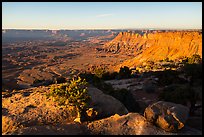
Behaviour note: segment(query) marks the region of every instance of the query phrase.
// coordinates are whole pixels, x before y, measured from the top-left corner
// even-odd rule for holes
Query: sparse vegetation
[[[163,71],[159,71],[155,73],[155,76],[159,78],[158,84],[161,86],[169,85],[179,81],[180,79],[178,77],[178,72],[176,71],[170,70],[167,70]]]
[[[202,60],[200,56],[201,55],[195,54],[194,55],[193,54],[191,58],[188,58],[188,63],[191,64],[198,64],[202,62]]]
[[[122,67],[121,66],[119,73],[119,79],[121,79],[130,78],[131,76],[132,71],[126,66]]]
[[[137,103],[133,97],[132,93],[129,90],[125,89],[116,90],[111,86],[113,85],[105,83],[103,79],[98,77],[93,74],[89,73],[83,73],[79,75],[83,78],[84,78],[96,87],[101,90],[106,94],[110,95],[122,102],[128,110],[132,112],[139,112],[140,110],[139,104]],[[117,76],[117,73],[113,73],[115,72],[111,73],[108,74],[111,74],[106,77],[108,77],[115,76],[113,77]]]
[[[187,104],[189,101],[191,105],[190,110],[190,114],[192,114],[194,110],[195,105],[197,101],[199,98],[199,93],[194,90],[189,84],[181,85],[176,84],[169,86],[165,88],[163,92],[161,93],[159,97],[160,97],[160,101],[161,100],[172,102],[179,104],[187,105]]]
[[[47,97],[53,97],[55,101],[56,101],[60,104],[59,105],[71,106],[75,106],[77,110],[78,114],[77,117],[80,118],[82,113],[85,111],[91,98],[88,94],[87,86],[88,84],[85,79],[81,79],[81,77],[79,77],[76,79],[74,78],[70,81],[69,82],[56,85],[56,84],[51,86],[49,94],[47,94]]]
[[[102,78],[103,75],[107,72],[105,68],[103,67],[98,67],[94,69],[94,72],[95,76],[99,77],[97,78]]]

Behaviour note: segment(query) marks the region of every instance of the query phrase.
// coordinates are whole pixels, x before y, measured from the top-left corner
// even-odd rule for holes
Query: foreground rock
[[[174,132],[184,127],[184,125],[188,117],[189,111],[190,110],[186,107],[182,105],[169,102],[160,101],[148,106],[145,110],[144,115],[148,121],[153,122],[151,123],[155,124],[160,127],[166,131]]]
[[[72,108],[61,107],[55,102],[51,99],[46,99],[46,94],[49,90],[48,87],[40,87],[38,88],[34,88],[23,90],[12,92],[12,93],[9,98],[9,96],[2,98],[2,132],[7,133],[9,133],[12,128],[12,131],[18,128],[25,127],[27,127],[39,125],[50,125],[58,123],[66,123],[71,121],[75,118],[71,115],[70,110]],[[10,127],[7,126],[9,125]]]
[[[8,95],[2,96],[2,134],[8,134],[22,127],[26,128],[36,126],[60,124],[65,124],[73,121],[77,117],[73,110],[73,107],[67,107],[59,106],[58,103],[53,101],[52,98],[46,98],[46,95],[49,91],[49,87],[42,86],[37,88],[32,88],[24,90],[15,91]],[[92,98],[92,101],[90,107],[94,108],[98,113],[98,118],[108,117],[117,113],[121,115],[129,113],[121,102],[111,96],[105,94],[101,91],[96,88],[89,87],[89,92]]]
[[[52,125],[47,125],[35,126],[27,127],[15,130],[15,131],[10,133],[10,135],[88,135],[90,134],[86,126],[76,123],[68,123],[70,124],[66,124]]]
[[[137,113],[129,113],[126,115],[120,116],[116,114],[108,118],[103,119],[89,123],[87,127],[91,133],[91,134],[100,135],[201,135],[202,133],[201,131],[191,128],[187,127],[183,128],[183,129],[176,133],[167,132],[155,126],[149,122],[141,115]]]
[[[121,116],[117,115],[117,114],[108,118],[96,121],[93,122],[88,124],[88,128],[92,131],[92,134],[111,135],[156,135],[165,134],[165,131],[161,130],[150,123],[141,115],[137,113],[129,113],[126,115]],[[166,133],[169,134],[171,133]]]
[[[92,101],[89,107],[94,108],[98,113],[97,118],[103,118],[108,117],[115,114],[123,115],[128,113],[128,110],[126,108],[120,101],[109,95],[105,94],[100,90],[94,87],[89,87],[88,90],[88,92],[91,96]]]

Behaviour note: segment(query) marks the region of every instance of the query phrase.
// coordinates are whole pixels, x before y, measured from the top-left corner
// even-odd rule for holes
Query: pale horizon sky
[[[2,29],[48,29],[52,30],[65,29],[143,29],[186,29],[202,29],[202,2],[2,2]]]

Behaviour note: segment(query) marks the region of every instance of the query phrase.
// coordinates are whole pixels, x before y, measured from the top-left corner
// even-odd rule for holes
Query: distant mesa
[[[173,60],[183,56],[189,57],[195,54],[202,56],[202,33],[197,31],[183,31],[161,32],[156,32],[152,31],[154,32],[148,33],[140,34],[132,32],[121,32],[111,41],[105,44],[102,49],[103,50],[107,52],[111,52],[116,54],[120,53],[121,54],[129,54],[133,56],[134,58],[130,60],[125,61],[124,63],[116,67],[118,70],[121,66],[125,66],[132,67],[135,65],[141,64],[145,61],[157,61],[162,60],[166,58]]]

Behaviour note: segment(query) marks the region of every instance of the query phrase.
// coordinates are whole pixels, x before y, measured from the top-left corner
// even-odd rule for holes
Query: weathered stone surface
[[[98,112],[97,117],[97,118],[101,118],[108,117],[115,114],[123,115],[128,113],[128,111],[124,105],[118,100],[111,96],[103,93],[102,91],[98,89],[93,87],[89,87],[88,89],[88,93],[91,95],[91,99],[92,99],[91,103],[89,107],[93,108]]]
[[[12,92],[10,97],[4,98],[2,98],[2,107],[4,111],[1,112],[3,112],[4,120],[6,121],[2,121],[2,131],[4,131],[4,133],[9,132],[12,128],[12,130],[18,126],[13,126],[10,128],[7,128],[7,124],[10,123],[18,123],[18,125],[23,126],[30,126],[47,124],[62,123],[68,122],[73,120],[76,117],[72,116],[71,111],[70,112],[71,107],[68,108],[64,107],[59,107],[59,105],[50,98],[46,99],[46,94],[49,90],[49,88],[47,87],[40,87],[36,88],[32,88],[24,90],[16,91]]]
[[[87,126],[91,134],[100,135],[200,135],[203,133],[199,130],[198,130],[188,127],[183,128],[183,129],[176,133],[167,132],[155,126],[151,123],[146,120],[143,116],[137,113],[129,113],[126,115],[120,116],[116,114],[110,117],[89,123]]]
[[[154,126],[149,122],[141,115],[137,113],[129,113],[126,115],[120,116],[116,114],[108,118],[96,121],[93,122],[88,124],[88,127],[92,134],[112,135],[156,135],[161,134],[159,135],[166,134],[170,134],[172,133],[167,133],[164,131]]]
[[[95,115],[95,110],[103,117],[109,117],[95,121],[90,122],[76,123],[73,122],[73,118],[70,114],[68,109],[66,108],[57,107],[57,104],[51,100],[47,100],[45,94],[49,89],[46,87],[39,87],[25,90],[17,91],[13,92],[10,97],[2,98],[2,135],[13,135],[100,135],[98,134],[107,135],[170,135],[174,134],[189,135],[198,135],[202,134],[200,130],[197,130],[190,127],[186,126],[180,130],[176,133],[167,132],[155,126],[151,123],[146,120],[143,116],[137,113],[128,113],[126,108],[117,100],[110,96],[104,94],[99,90],[93,87],[89,87],[90,94],[95,94],[92,101],[92,105],[94,109],[90,109],[88,113],[90,116]],[[121,116],[117,115],[118,112]]]
[[[89,135],[89,131],[87,130],[86,126],[78,123],[68,123],[70,124],[54,125],[46,125],[36,126],[26,127],[19,129],[18,129],[15,131],[8,134],[10,135]]]
[[[148,121],[149,121],[155,124],[160,127],[166,131],[172,131],[170,132],[176,131],[184,127],[184,125],[188,117],[189,112],[189,108],[186,107],[182,105],[169,102],[160,101],[148,106],[145,110],[144,115]]]

